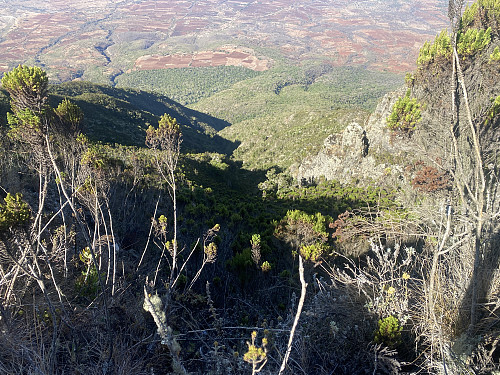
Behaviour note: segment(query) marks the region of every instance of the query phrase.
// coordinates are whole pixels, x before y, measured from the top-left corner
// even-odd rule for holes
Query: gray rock
[[[393,103],[401,95],[400,91],[385,95],[367,122],[366,128],[355,122],[351,123],[340,134],[332,134],[325,139],[322,150],[318,154],[307,157],[296,170],[296,176],[299,181],[314,181],[322,177],[328,180],[338,180],[344,183],[356,182],[362,185],[371,183],[375,181],[381,182],[390,177],[399,177],[403,169],[400,165],[393,165],[389,168],[383,159],[394,159],[397,149],[392,140],[390,133],[386,128],[385,120],[391,110]]]

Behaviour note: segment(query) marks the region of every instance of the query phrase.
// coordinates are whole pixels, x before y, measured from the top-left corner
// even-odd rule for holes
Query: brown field
[[[297,63],[304,59],[319,59],[335,65],[363,65],[371,69],[401,72],[414,68],[419,46],[436,35],[441,29],[447,26],[445,1],[437,0],[416,0],[409,3],[403,0],[368,1],[336,0],[321,2],[314,0],[207,0],[194,3],[186,0],[124,0],[118,4],[111,0],[89,0],[83,3],[64,0],[32,0],[26,8],[16,0],[5,0],[1,15],[6,18],[0,33],[0,73],[26,61],[38,61],[43,66],[75,72],[87,69],[85,64],[104,66],[111,71],[181,67],[235,65],[257,70],[265,70],[271,66],[271,59],[253,51],[259,47],[279,51]],[[228,44],[235,45],[234,50],[224,50],[220,47]]]
[[[242,66],[257,71],[263,71],[269,69],[271,62],[268,60],[260,59],[250,53],[237,49],[227,49],[220,51],[204,51],[193,54],[178,54],[162,56],[154,55],[148,55],[138,58],[135,62],[133,70],[144,70],[193,67],[226,66]]]

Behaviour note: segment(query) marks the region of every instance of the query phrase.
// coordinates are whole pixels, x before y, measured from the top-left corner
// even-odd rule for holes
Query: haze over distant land
[[[104,75],[112,80],[124,72],[135,70],[195,66],[233,65],[258,70],[268,69],[275,61],[283,59],[297,63],[307,60],[319,60],[336,66],[345,65],[364,66],[373,70],[385,70],[399,73],[411,70],[414,66],[419,47],[426,40],[432,39],[438,31],[447,26],[446,11],[447,2],[442,0],[381,0],[377,1],[325,0],[210,0],[196,1],[174,0],[126,0],[119,2],[103,0],[78,1],[70,0],[3,0],[0,18],[0,72],[9,70],[20,63],[37,64],[45,68],[54,80],[64,81],[78,78],[89,79]]]

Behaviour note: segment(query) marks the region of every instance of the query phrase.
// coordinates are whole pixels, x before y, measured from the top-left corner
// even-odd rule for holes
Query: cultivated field
[[[266,70],[277,60],[285,60],[289,63],[300,63],[306,60],[316,60],[336,66],[352,65],[399,73],[411,70],[414,66],[419,46],[446,26],[446,2],[438,0],[405,1],[401,0],[361,1],[339,0],[304,0],[299,2],[290,0],[206,0],[202,1],[170,0],[124,0],[117,4],[109,0],[92,0],[84,2],[55,0],[4,0],[0,17],[0,73],[22,63],[37,63],[49,71],[52,79],[62,81],[79,78],[99,80],[104,76],[112,82],[116,76],[131,70],[225,65],[242,66],[258,71]]]

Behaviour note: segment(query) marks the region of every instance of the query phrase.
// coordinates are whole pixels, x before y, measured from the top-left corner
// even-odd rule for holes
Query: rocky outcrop
[[[298,168],[298,179],[310,182],[322,176],[329,180],[334,179],[350,180],[363,177],[365,172],[362,167],[373,168],[373,162],[372,158],[366,158],[369,147],[369,143],[366,135],[366,131],[357,123],[351,123],[345,129],[343,133],[330,135],[324,142],[323,149],[316,155],[305,159]]]
[[[396,162],[402,159],[400,141],[392,139],[390,133],[386,128],[385,119],[389,114],[394,102],[401,94],[400,89],[396,92],[387,94],[381,101],[364,126],[354,122],[350,124],[340,133],[331,135],[325,139],[322,150],[316,155],[312,155],[303,160],[296,172],[297,179],[303,183],[310,183],[322,177],[328,180],[337,180],[344,183],[355,182],[362,185],[375,182],[387,182],[393,178],[401,179],[403,167]]]
[[[300,180],[312,181],[324,176],[327,180],[335,179],[345,183],[355,182],[360,185],[367,181],[400,186],[423,179],[428,188],[441,185],[436,176],[446,179],[456,172],[462,173],[463,178],[473,181],[477,161],[474,155],[479,152],[483,163],[494,166],[499,163],[500,131],[500,60],[497,55],[499,46],[498,33],[483,48],[471,43],[466,53],[456,60],[460,68],[454,68],[451,54],[442,53],[419,63],[414,73],[408,75],[406,80],[407,86],[386,95],[364,125],[349,124],[343,132],[329,137],[318,155],[311,155],[297,168],[296,177]],[[405,96],[406,92],[418,104],[419,118],[415,128],[402,128],[393,132],[388,129],[386,121],[396,100]],[[474,25],[480,25],[484,31],[489,26],[498,31],[497,18],[489,18],[476,11]],[[454,69],[460,72],[458,78],[453,75]]]

